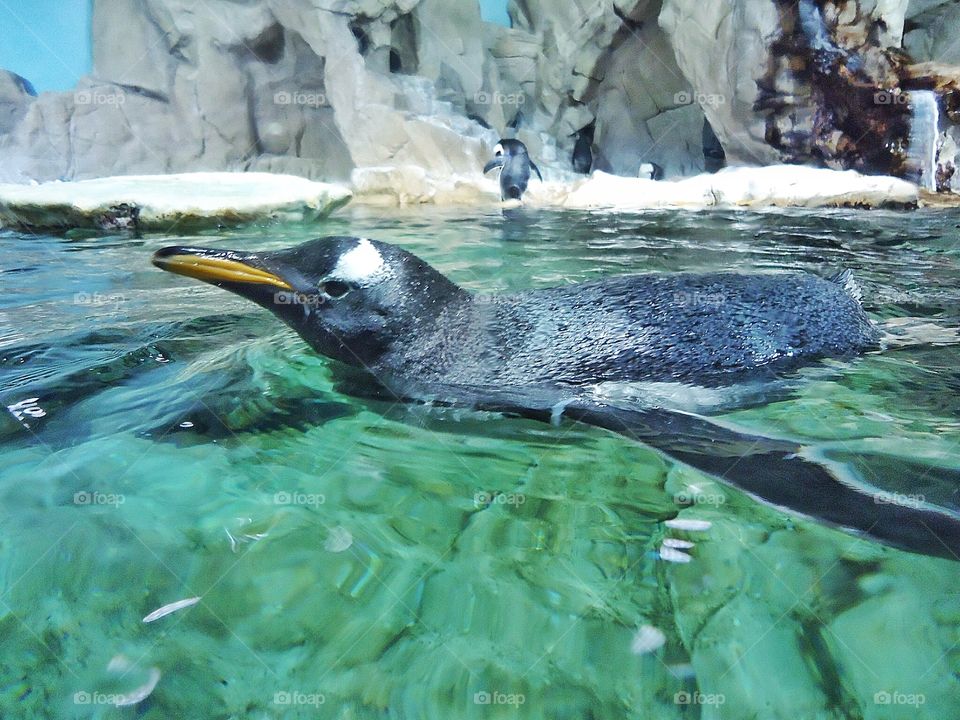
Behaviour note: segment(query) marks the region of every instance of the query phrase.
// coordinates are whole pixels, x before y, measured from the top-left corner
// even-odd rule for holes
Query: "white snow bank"
[[[146,230],[169,230],[176,226],[214,226],[272,219],[285,220],[312,220],[325,216],[350,200],[352,193],[342,186],[315,182],[300,177],[265,173],[241,173],[213,172],[147,176],[120,176],[73,182],[54,182],[32,185],[0,185],[0,225],[34,228],[89,228],[110,229],[135,227]]]
[[[575,180],[541,182],[533,177],[522,202],[531,207],[638,211],[650,209],[676,209],[699,210],[710,208],[821,207],[861,207],[912,206],[918,203],[918,186],[893,177],[863,175],[854,171],[838,171],[790,165],[728,168],[715,174],[705,174],[674,181],[657,181],[616,176],[597,171],[589,177]],[[439,177],[415,166],[362,167],[354,171],[352,181],[357,203],[400,205],[427,203],[450,205],[496,205],[499,201],[499,188],[494,175],[484,177],[479,173]]]
[[[867,176],[854,171],[843,171],[788,165],[728,168],[714,174],[704,174],[676,181],[660,181],[619,177],[598,172],[570,192],[562,203],[563,207],[580,209],[609,208],[621,210],[639,210],[661,208],[696,209],[712,208],[819,207],[871,207],[913,205],[918,201],[918,187],[901,179],[885,176]]]

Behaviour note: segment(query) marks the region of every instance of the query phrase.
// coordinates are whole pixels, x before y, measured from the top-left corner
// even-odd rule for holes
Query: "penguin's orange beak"
[[[197,248],[169,247],[160,250],[154,254],[152,261],[155,266],[167,271],[215,284],[225,282],[243,284],[263,284],[286,290],[293,290],[291,285],[273,273],[250,265],[237,259],[225,257],[225,253]]]

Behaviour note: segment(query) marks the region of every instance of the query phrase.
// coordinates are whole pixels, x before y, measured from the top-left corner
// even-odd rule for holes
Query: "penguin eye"
[[[327,280],[320,285],[320,290],[332,299],[340,299],[350,292],[352,288],[349,283],[339,280]]]
[[[494,153],[495,157],[498,157],[503,155],[503,148],[501,144],[497,144],[495,148],[494,149]]]

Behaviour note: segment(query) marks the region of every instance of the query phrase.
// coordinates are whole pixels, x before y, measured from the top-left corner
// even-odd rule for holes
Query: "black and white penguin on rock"
[[[499,179],[502,200],[520,200],[527,189],[531,175],[531,170],[535,172],[542,183],[542,176],[539,169],[532,160],[524,143],[516,139],[501,139],[494,149],[494,157],[484,168],[483,172],[487,173],[496,168],[500,168]]]

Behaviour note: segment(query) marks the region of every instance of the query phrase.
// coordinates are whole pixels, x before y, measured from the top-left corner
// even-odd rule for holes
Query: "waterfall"
[[[910,93],[911,111],[911,125],[909,139],[909,157],[911,166],[919,171],[919,185],[928,190],[936,192],[937,146],[939,132],[940,112],[937,95],[932,91],[914,91]]]

